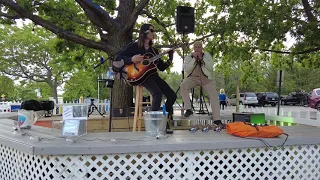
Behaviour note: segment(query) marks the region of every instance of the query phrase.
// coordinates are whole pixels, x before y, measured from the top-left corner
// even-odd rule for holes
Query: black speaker
[[[178,33],[193,33],[195,29],[195,25],[194,8],[192,7],[178,6],[177,9],[176,29]]]

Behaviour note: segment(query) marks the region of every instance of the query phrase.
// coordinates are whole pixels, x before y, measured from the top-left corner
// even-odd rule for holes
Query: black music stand
[[[103,118],[105,113],[101,113],[97,107],[94,103],[94,99],[90,99],[91,102],[88,109],[88,117],[94,112],[94,108]]]

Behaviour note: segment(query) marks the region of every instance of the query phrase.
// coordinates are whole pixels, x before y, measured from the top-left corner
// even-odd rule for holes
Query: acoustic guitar
[[[178,45],[180,46],[175,46],[169,49],[164,52],[157,55],[154,54],[149,52],[145,54],[144,53],[144,58],[141,62],[129,64],[130,65],[125,65],[124,70],[126,73],[126,81],[129,85],[134,86],[142,84],[146,79],[149,76],[157,72],[156,61],[156,60],[160,58],[166,54],[170,51],[178,48],[183,45]]]

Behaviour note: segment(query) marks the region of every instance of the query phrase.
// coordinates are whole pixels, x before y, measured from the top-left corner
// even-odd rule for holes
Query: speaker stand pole
[[[182,53],[183,51],[182,56],[183,60],[183,64],[184,64],[185,54],[185,32],[183,32],[182,40],[183,44]],[[181,112],[181,116],[185,115],[184,114],[184,101],[182,104]],[[182,67],[182,80],[181,83],[184,79],[184,70]]]
[[[109,109],[109,132],[111,132],[112,120],[112,94],[113,88],[110,88],[110,94]]]

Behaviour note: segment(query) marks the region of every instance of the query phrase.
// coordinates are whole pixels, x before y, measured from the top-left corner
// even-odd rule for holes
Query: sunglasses
[[[151,32],[152,33],[156,31],[153,29],[149,29],[144,33],[147,33]]]

